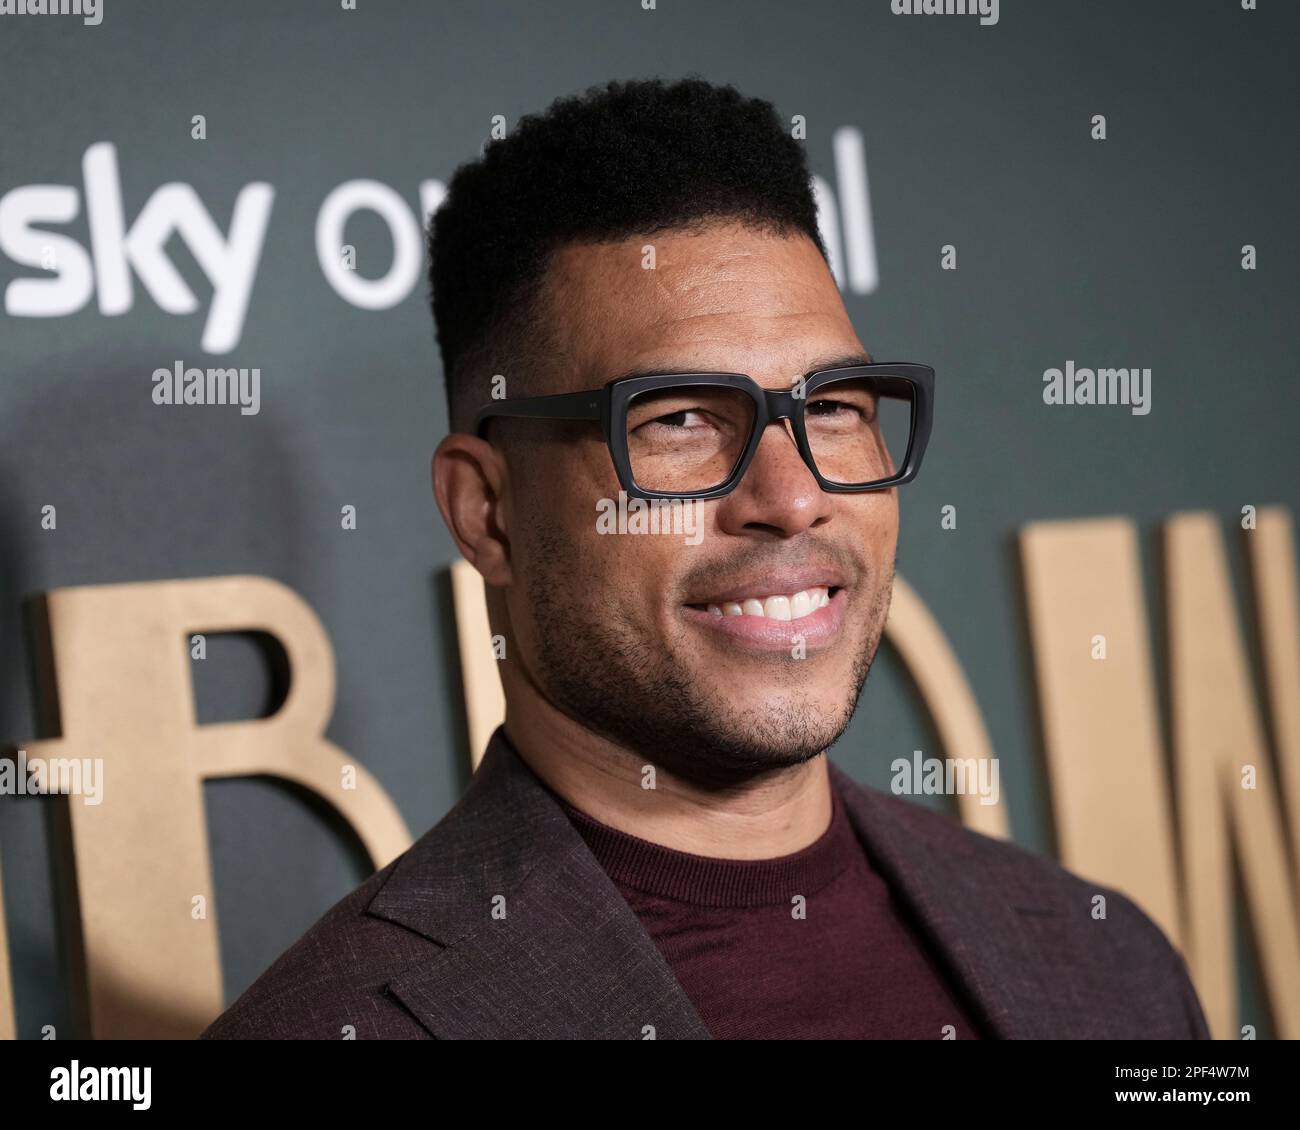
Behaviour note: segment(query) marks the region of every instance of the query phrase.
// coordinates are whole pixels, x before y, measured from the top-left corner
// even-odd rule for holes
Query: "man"
[[[933,387],[925,365],[875,363],[853,330],[827,264],[803,152],[766,103],[696,80],[615,84],[557,103],[458,171],[431,228],[433,306],[447,380],[452,430],[433,457],[436,501],[460,551],[484,577],[508,711],[465,795],[415,846],[334,907],[205,1032],[211,1037],[590,1038],[1206,1038],[1206,1025],[1180,955],[1132,902],[1009,844],[964,830],[954,819],[853,783],[824,753],[846,729],[886,624],[902,485],[916,473],[928,436]],[[627,532],[654,506],[658,534]]]

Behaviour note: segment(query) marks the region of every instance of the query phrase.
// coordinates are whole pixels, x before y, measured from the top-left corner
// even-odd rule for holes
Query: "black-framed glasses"
[[[704,499],[726,496],[741,480],[769,423],[788,419],[797,448],[823,490],[837,492],[883,490],[912,480],[919,469],[932,426],[934,369],[914,363],[874,363],[824,369],[805,375],[789,390],[763,389],[748,375],[733,373],[659,374],[618,378],[595,390],[491,402],[478,412],[475,431],[481,438],[490,419],[498,417],[600,421],[619,480],[629,496],[645,499]]]

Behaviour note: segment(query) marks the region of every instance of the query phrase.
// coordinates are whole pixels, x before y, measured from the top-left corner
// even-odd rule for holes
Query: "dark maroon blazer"
[[[535,776],[498,728],[462,799],[407,851],[331,908],[202,1034],[203,1039],[541,1038],[644,1039],[710,1039],[710,1034],[649,936],[548,789]],[[857,783],[832,763],[829,773],[872,860],[928,940],[989,1037],[1011,1039],[1209,1039],[1206,1022],[1183,960],[1159,929],[1131,900],[1010,843],[967,830],[951,817]],[[1093,919],[1093,898],[1106,895],[1106,918]]]

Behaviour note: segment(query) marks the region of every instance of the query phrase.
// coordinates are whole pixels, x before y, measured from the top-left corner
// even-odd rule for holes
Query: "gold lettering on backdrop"
[[[76,794],[62,799],[70,817],[91,1029],[94,1038],[191,1038],[223,1008],[217,927],[202,789],[204,779],[256,775],[277,777],[311,790],[331,804],[354,829],[377,869],[409,847],[411,836],[391,799],[369,772],[322,736],[332,713],[335,688],[334,658],[328,639],[314,612],[292,590],[265,577],[234,577],[68,588],[48,596],[49,625],[62,738],[27,743],[28,758],[102,759],[101,803],[89,804]],[[187,639],[192,632],[266,631],[282,643],[292,672],[287,697],[279,711],[267,718],[198,726],[195,720]]]
[[[1032,524],[1021,533],[1021,550],[1059,862],[1092,880],[1130,893],[1176,944],[1181,938],[1172,806],[1156,709],[1156,690],[1143,600],[1136,529],[1130,520],[1117,518]],[[1097,636],[1104,637],[1104,654],[1093,646]]]
[[[497,659],[493,649],[482,576],[466,560],[454,561],[450,569],[455,620],[458,640],[462,682],[467,717],[471,767],[477,769],[492,733],[505,719],[505,701]]]
[[[1180,817],[1187,915],[1186,954],[1194,974],[1208,986],[1221,1035],[1233,1035],[1236,1001],[1232,962],[1232,858],[1235,849],[1269,1003],[1280,1038],[1300,1039],[1300,927],[1278,792],[1237,618],[1226,559],[1216,517],[1206,514],[1186,514],[1173,517],[1166,525],[1174,767]]]
[[[1175,515],[1166,526],[1173,789],[1168,785],[1148,646],[1135,529],[1126,519],[1034,524],[1022,532],[1021,545],[1055,820],[1064,866],[1132,895],[1183,950],[1216,1038],[1238,1038],[1238,1014],[1233,947],[1232,848],[1236,847],[1265,987],[1278,1036],[1300,1038],[1300,933],[1294,877],[1289,876],[1281,804],[1251,684],[1217,518],[1207,514]],[[1286,516],[1276,508],[1261,511],[1258,529],[1249,533],[1257,601],[1281,772],[1293,814],[1298,767],[1295,689],[1300,682],[1295,564]],[[1181,886],[1174,866],[1171,794],[1176,801]],[[1090,645],[1095,636],[1109,633],[1103,659]]]
[[[0,882],[0,1040],[11,1040],[16,1038],[16,1027],[11,978],[2,882]]]
[[[911,674],[935,724],[946,757],[954,759],[991,760],[995,754],[977,702],[956,655],[933,616],[914,589],[896,575],[885,637],[893,645]],[[1009,838],[1009,823],[1001,794],[995,804],[984,804],[975,792],[958,792],[958,810],[965,826],[994,837]]]
[[[1248,536],[1255,598],[1255,611],[1271,720],[1293,849],[1293,875],[1300,884],[1300,590],[1291,517],[1284,509],[1273,507],[1259,511],[1256,530]]]

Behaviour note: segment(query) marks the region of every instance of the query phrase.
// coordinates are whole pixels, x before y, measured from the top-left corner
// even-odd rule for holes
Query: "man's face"
[[[695,503],[704,538],[692,546],[682,535],[598,533],[598,501],[619,498],[620,485],[598,425],[508,421],[498,434],[510,468],[506,504],[512,582],[503,592],[512,662],[554,705],[592,730],[690,780],[721,785],[805,760],[826,749],[846,728],[883,630],[891,588],[898,519],[896,492],[824,493],[801,458],[785,420],[768,425],[743,480],[724,498]],[[546,287],[555,347],[549,358],[549,393],[594,388],[633,369],[745,372],[764,388],[787,390],[812,369],[866,358],[824,260],[807,237],[765,234],[732,224],[715,224],[695,233],[675,232],[617,243],[567,246],[556,254]],[[719,616],[709,609],[735,603],[745,614]],[[645,244],[655,246],[655,269],[643,268]]]

